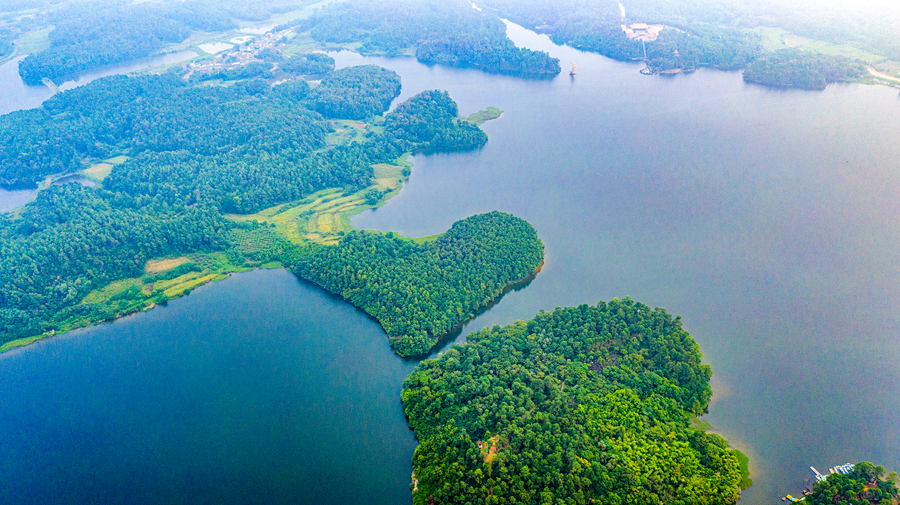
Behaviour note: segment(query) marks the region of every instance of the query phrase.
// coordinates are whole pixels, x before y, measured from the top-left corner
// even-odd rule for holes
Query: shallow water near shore
[[[505,110],[504,116],[483,126],[491,139],[481,151],[415,156],[412,176],[400,194],[381,208],[354,217],[354,226],[422,236],[443,232],[455,221],[478,212],[502,210],[531,221],[546,245],[546,266],[525,289],[515,290],[460,331],[458,342],[474,329],[531,318],[537,311],[626,296],[680,315],[714,370],[714,396],[707,421],[750,457],[755,485],[743,494],[741,504],[769,504],[787,493],[797,494],[812,465],[820,469],[849,461],[869,460],[900,471],[900,263],[900,105],[892,88],[856,85],[831,86],[823,92],[779,90],[744,84],[740,74],[706,70],[670,77],[642,76],[639,64],[622,63],[551,44],[548,39],[512,26],[509,33],[518,44],[551,52],[566,67],[576,62],[579,75],[534,81],[420,64],[413,59],[368,58],[350,53],[335,53],[339,67],[373,62],[399,72],[404,81],[401,101],[425,89],[447,89],[465,115],[492,105]],[[410,462],[415,444],[398,401],[402,381],[416,363],[393,356],[382,329],[363,313],[280,270],[236,275],[155,310],[0,355],[0,386],[9,394],[0,405],[0,503],[409,503]]]

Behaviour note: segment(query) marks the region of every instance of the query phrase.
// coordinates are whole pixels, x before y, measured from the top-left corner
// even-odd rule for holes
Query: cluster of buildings
[[[651,42],[656,40],[660,32],[666,27],[663,25],[650,25],[643,23],[636,23],[629,25],[621,25],[622,30],[629,39],[647,42]]]
[[[230,40],[239,46],[237,51],[226,50],[211,60],[204,60],[188,65],[189,75],[195,72],[215,72],[225,70],[231,70],[257,60],[258,55],[262,50],[273,48],[279,44],[281,39],[289,30],[279,32],[270,32],[254,40],[252,37],[246,36],[236,37]]]

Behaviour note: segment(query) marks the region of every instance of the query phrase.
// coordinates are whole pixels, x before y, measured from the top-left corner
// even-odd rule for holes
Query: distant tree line
[[[543,52],[516,47],[506,35],[504,25],[495,15],[474,10],[470,1],[459,0],[352,0],[332,4],[299,25],[297,29],[308,30],[316,40],[333,43],[360,43],[359,51],[371,54],[399,55],[413,50],[422,63],[472,68],[488,72],[535,78],[552,77],[560,72],[558,60]]]
[[[261,52],[259,56],[263,61],[253,61],[233,68],[207,72],[196,72],[189,77],[196,81],[207,81],[211,80],[234,81],[255,78],[267,80],[283,77],[294,77],[306,75],[323,75],[332,72],[335,66],[335,60],[329,55],[322,53],[301,54],[287,56],[280,52],[272,49],[268,49]]]
[[[862,76],[867,73],[866,67],[862,63],[842,57],[819,54],[795,49],[786,49],[769,54],[754,61],[744,70],[744,81],[774,86],[821,90],[826,88],[828,83],[845,82]]]
[[[711,395],[711,367],[702,364],[698,345],[682,328],[680,319],[628,299],[541,312],[530,321],[489,328],[468,335],[466,345],[456,345],[436,359],[422,361],[404,383],[402,394],[404,410],[420,444],[413,455],[413,504],[604,504],[734,504],[739,498],[741,477],[737,457],[723,438],[692,428],[689,417],[705,412]]]
[[[760,37],[753,29],[761,26],[778,27],[822,40],[864,48],[900,60],[900,42],[887,36],[900,18],[865,9],[842,9],[827,10],[789,6],[775,0],[728,0],[717,2],[705,0],[622,0],[626,15],[624,20],[617,1],[559,0],[486,0],[483,5],[518,23],[548,34],[554,42],[594,52],[622,61],[645,59],[644,46],[648,65],[653,71],[685,70],[708,67],[730,70],[747,68],[746,79],[750,82],[821,90],[827,83],[850,80],[864,74],[863,62],[808,52],[785,50],[772,53],[765,50]],[[644,43],[630,39],[623,33],[621,26],[637,22],[666,25],[655,41]]]
[[[19,72],[26,84],[37,85],[46,77],[58,83],[99,67],[132,61],[159,52],[166,44],[184,41],[194,30],[222,31],[237,27],[236,20],[264,20],[277,13],[301,7],[313,0],[284,0],[262,4],[248,0],[240,0],[222,3],[211,0],[198,0],[165,3],[147,2],[125,4],[112,0],[78,3],[51,12],[45,22],[55,25],[50,35],[51,47],[45,51],[30,55],[19,63]]]
[[[335,246],[325,247],[297,262],[292,269],[298,275],[342,296],[377,319],[386,331],[396,353],[402,356],[425,355],[441,337],[501,295],[506,286],[529,277],[543,260],[543,244],[530,224],[509,214],[493,212],[470,217],[454,224],[449,231],[434,241],[419,245],[407,239],[370,232],[351,232]]]
[[[712,22],[698,22],[695,17],[689,21],[677,16],[654,13],[643,4],[634,6],[625,1],[627,18],[623,21],[617,1],[589,2],[582,0],[563,0],[559,1],[535,0],[520,2],[509,0],[489,0],[484,4],[515,21],[549,34],[554,42],[601,54],[620,61],[643,59],[645,45],[648,64],[654,71],[689,70],[704,67],[727,69],[741,69],[762,51],[757,36],[744,30],[722,27]],[[657,40],[644,44],[640,41],[629,39],[620,26],[635,22],[660,23],[671,27],[661,31]]]

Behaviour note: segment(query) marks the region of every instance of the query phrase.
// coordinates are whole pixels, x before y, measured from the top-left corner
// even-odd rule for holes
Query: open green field
[[[501,109],[491,106],[484,110],[472,114],[462,119],[478,126],[480,126],[486,122],[492,120],[499,118],[503,113]]]
[[[108,163],[99,163],[79,172],[78,173],[86,178],[98,183],[103,181],[108,176],[109,176],[113,168],[113,165]]]
[[[50,26],[27,34],[16,40],[17,54],[32,54],[43,51],[49,48],[51,43],[50,44],[49,34],[55,27]]]
[[[765,50],[774,51],[790,48],[797,48],[821,54],[844,57],[860,61],[870,66],[877,65],[890,61],[886,57],[868,52],[850,45],[838,45],[790,33],[780,28],[760,27],[755,30],[760,36]]]
[[[327,245],[336,243],[342,235],[353,229],[349,222],[350,216],[376,206],[398,192],[402,186],[404,167],[391,165],[375,165],[374,170],[373,186],[348,194],[339,188],[332,188],[319,191],[297,202],[279,205],[250,215],[225,215],[238,223],[253,221],[271,226],[280,236],[295,244],[301,244],[307,241]],[[367,193],[374,190],[383,195],[373,204],[367,197]]]

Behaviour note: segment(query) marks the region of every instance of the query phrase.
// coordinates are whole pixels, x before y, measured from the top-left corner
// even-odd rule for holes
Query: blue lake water
[[[0,502],[7,504],[92,503],[115,504],[160,503],[222,504],[409,503],[410,461],[416,441],[404,421],[399,398],[402,381],[415,364],[395,358],[380,327],[362,312],[281,270],[252,272],[194,290],[190,296],[170,302],[169,306],[49,340],[0,356],[0,388],[9,393],[0,398]]]
[[[680,315],[714,370],[714,399],[707,419],[737,447],[749,454],[755,483],[740,503],[767,504],[798,491],[812,464],[820,469],[848,461],[869,460],[900,470],[900,192],[900,106],[895,89],[857,85],[832,86],[820,93],[745,85],[740,74],[705,70],[669,78],[639,75],[641,65],[616,62],[560,46],[513,26],[509,32],[518,44],[545,50],[578,67],[578,76],[538,82],[423,65],[411,59],[366,58],[350,53],[337,53],[338,67],[375,62],[402,74],[403,100],[425,89],[448,89],[464,115],[494,104],[506,113],[485,126],[490,142],[476,152],[417,156],[410,182],[388,205],[353,218],[354,226],[421,236],[445,231],[454,221],[478,212],[502,209],[531,221],[546,244],[547,266],[527,288],[512,292],[461,331],[458,341],[473,329],[530,318],[539,310],[628,296]],[[382,329],[364,314],[279,270],[238,275],[147,313],[52,339],[0,356],[0,387],[9,393],[0,399],[0,503],[409,503],[410,461],[415,444],[399,405],[399,390],[414,363],[392,356]]]

